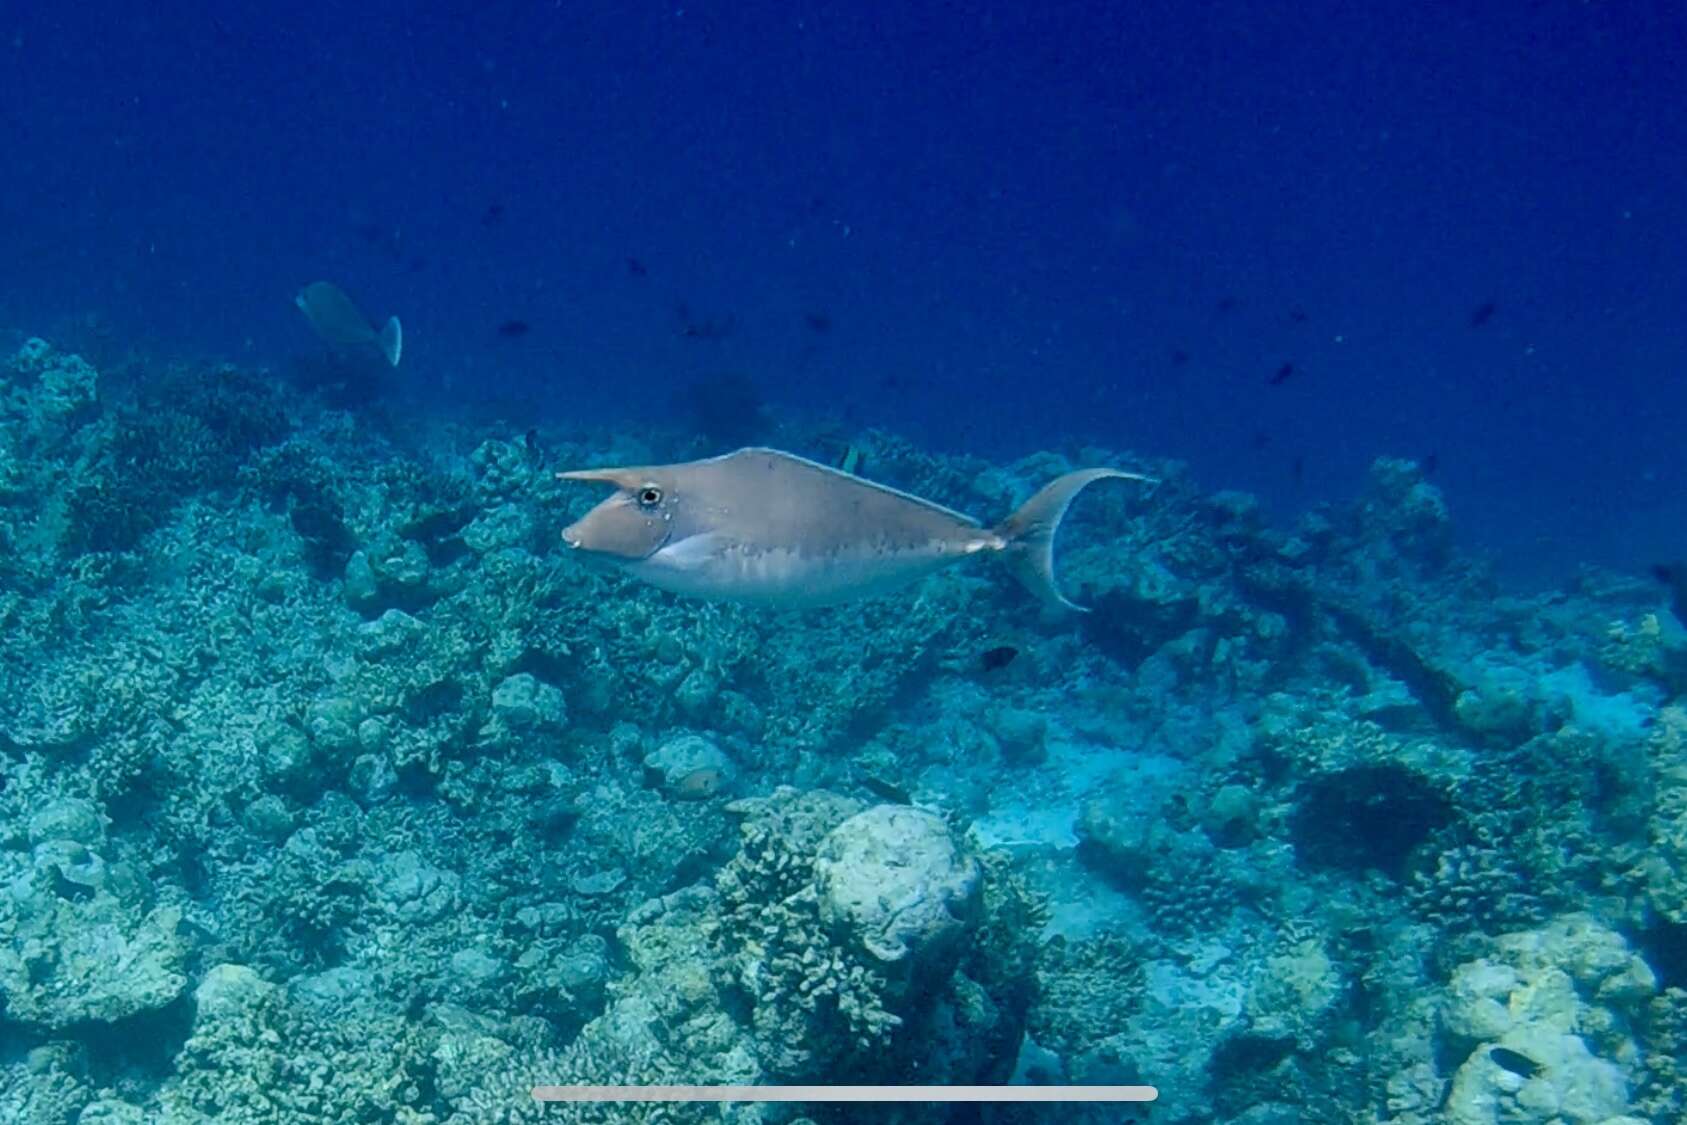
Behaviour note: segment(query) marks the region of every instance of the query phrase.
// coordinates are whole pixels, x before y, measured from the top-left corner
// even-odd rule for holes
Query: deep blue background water
[[[1687,111],[1687,17],[1679,3],[1299,4],[816,5],[804,3],[357,5],[301,0],[284,5],[9,5],[0,42],[0,328],[37,332],[88,314],[165,354],[210,354],[271,366],[319,350],[290,301],[303,282],[330,277],[407,325],[404,387],[446,405],[495,396],[512,418],[668,421],[686,383],[728,371],[755,379],[769,401],[904,430],[933,445],[1000,456],[1082,439],[1190,461],[1205,484],[1258,490],[1279,514],[1356,489],[1373,455],[1431,456],[1468,541],[1500,550],[1514,573],[1540,577],[1588,559],[1632,566],[1687,550]],[[722,339],[689,338],[683,325],[731,325]],[[533,326],[517,340],[496,331],[509,318]]]

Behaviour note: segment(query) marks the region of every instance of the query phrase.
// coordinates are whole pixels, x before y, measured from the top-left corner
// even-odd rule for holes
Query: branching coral
[[[722,914],[711,938],[732,975],[729,986],[743,991],[754,1007],[751,1016],[764,1065],[770,1073],[792,1078],[810,1074],[814,1059],[861,1063],[874,1048],[882,1049],[901,1020],[885,1007],[885,978],[832,940],[821,920],[814,885],[814,855],[826,833],[860,808],[859,803],[829,794],[784,791],[765,801],[741,802],[746,812],[739,852],[716,879]]]

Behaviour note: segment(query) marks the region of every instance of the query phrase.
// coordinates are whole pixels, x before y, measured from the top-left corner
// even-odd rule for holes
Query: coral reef
[[[1447,1120],[1463,1125],[1504,1121],[1605,1121],[1626,1114],[1644,1053],[1632,1034],[1658,984],[1652,971],[1616,934],[1585,917],[1567,916],[1539,929],[1508,934],[1495,940],[1490,954],[1458,965],[1451,976],[1441,1022],[1448,1054],[1464,1057],[1454,1071],[1445,1109]]]
[[[988,568],[959,567],[894,597],[794,616],[689,602],[574,566],[554,534],[589,499],[551,479],[552,463],[641,463],[695,448],[695,437],[526,436],[458,423],[398,436],[267,374],[214,366],[140,371],[126,395],[87,361],[32,339],[0,368],[0,1119],[34,1122],[799,1120],[795,1107],[540,1109],[528,1096],[534,1082],[686,1081],[1154,1082],[1164,1093],[1154,1108],[1071,1110],[1066,1121],[1597,1122],[1678,1121],[1687,1105],[1687,632],[1655,581],[1588,569],[1564,590],[1513,595],[1456,545],[1448,501],[1411,461],[1379,460],[1356,502],[1274,528],[1252,496],[1201,492],[1183,468],[1088,448],[1004,464],[930,454],[889,433],[850,436],[873,478],[984,516],[1008,511],[1056,472],[1109,463],[1153,473],[1159,487],[1087,492],[1061,542],[1063,580],[1096,611],[1078,620],[1050,615]],[[761,422],[794,449],[820,449],[836,434],[768,412]],[[945,1121],[941,1108],[918,1105],[875,1119]],[[1005,1124],[1043,1119],[998,1106],[981,1119]]]

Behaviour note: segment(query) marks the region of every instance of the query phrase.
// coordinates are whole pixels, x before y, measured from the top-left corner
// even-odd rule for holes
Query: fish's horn
[[[1010,570],[1028,590],[1047,603],[1076,611],[1088,611],[1060,594],[1054,573],[1053,542],[1061,522],[1074,499],[1088,485],[1102,479],[1126,479],[1158,484],[1156,478],[1115,469],[1095,468],[1066,474],[1049,483],[994,529],[1004,542],[1003,555]]]
[[[637,468],[602,468],[565,471],[560,471],[555,474],[557,479],[606,483],[622,489],[635,489],[645,482],[646,475]]]

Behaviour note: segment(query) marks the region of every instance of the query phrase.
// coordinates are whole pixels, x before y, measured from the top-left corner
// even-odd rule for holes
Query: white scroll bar
[[[1159,1096],[1154,1086],[1110,1085],[977,1085],[973,1086],[913,1085],[542,1085],[533,1087],[532,1096],[540,1102],[926,1102],[938,1103],[987,1102],[1041,1103],[1052,1102],[1152,1102]]]

